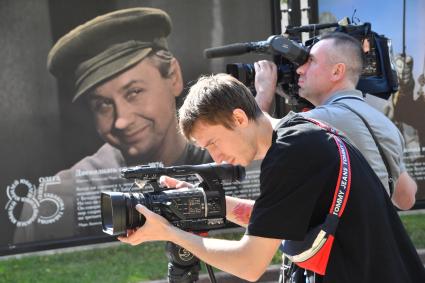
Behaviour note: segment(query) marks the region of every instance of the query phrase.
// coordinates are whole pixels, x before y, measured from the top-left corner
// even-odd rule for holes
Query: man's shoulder
[[[327,104],[318,106],[308,111],[300,113],[303,117],[308,118],[317,119],[326,122],[331,122],[336,120],[341,119],[346,116],[351,114],[348,109],[345,108],[335,103],[330,103],[332,104]]]
[[[384,136],[390,135],[393,139],[394,138],[401,136],[398,129],[394,123],[382,112],[364,101],[354,101],[344,100],[340,102],[340,104],[335,106],[345,109],[344,104],[352,109],[346,109],[346,111],[351,112],[351,117],[359,115],[370,125],[376,135],[380,136],[380,132]],[[350,122],[359,124],[359,126],[363,126],[364,122],[357,119],[348,119],[341,115],[340,120],[346,123],[350,123]],[[356,112],[354,114],[353,110]]]
[[[358,124],[363,125],[363,122],[359,121],[358,114],[371,124],[372,128],[379,127],[384,127],[396,132],[396,127],[386,115],[363,100],[351,99],[342,99],[335,102],[319,106],[309,111],[302,113],[303,116],[306,117],[320,120],[335,126],[336,127],[349,127],[353,124]]]
[[[290,111],[282,118],[277,122],[274,128],[275,130],[288,128],[289,127],[293,127],[293,126],[309,122],[301,113]]]
[[[275,127],[274,126],[275,131],[285,131],[289,129],[296,128],[302,128],[306,131],[311,130],[318,128],[314,125],[314,118],[304,114],[305,112],[299,113],[293,112],[291,111],[278,122]]]
[[[352,109],[353,109],[358,113],[367,117],[373,117],[385,120],[386,121],[391,121],[381,110],[376,107],[371,105],[368,101],[362,98],[354,99],[349,99],[353,97],[342,97],[336,100],[335,101],[323,106],[325,109],[326,105],[329,109],[335,110],[333,109],[344,109],[349,112],[352,112],[352,110],[348,109],[347,106]]]
[[[273,140],[273,144],[279,144],[280,149],[286,148],[297,149],[304,149],[307,151],[313,150],[328,143],[328,132],[324,129],[328,126],[310,117],[305,117],[299,113],[290,113],[280,120],[274,129],[275,133]]]

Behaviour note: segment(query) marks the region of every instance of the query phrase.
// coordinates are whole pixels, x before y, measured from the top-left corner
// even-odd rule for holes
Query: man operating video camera
[[[366,103],[362,92],[356,89],[363,66],[363,52],[357,39],[343,33],[332,33],[324,36],[311,50],[309,61],[298,68],[297,72],[300,77],[299,82],[299,95],[313,104],[316,108],[301,115],[320,120],[333,126],[344,133],[358,148],[381,180],[394,205],[403,210],[411,209],[415,202],[415,195],[418,187],[406,170],[403,160],[404,140],[396,126],[383,114]],[[255,63],[256,77],[256,86],[259,90],[256,99],[263,110],[268,111],[275,93],[276,85],[276,65],[268,60]]]
[[[307,276],[321,282],[422,282],[425,278],[424,268],[387,195],[382,193],[383,186],[358,150],[336,131],[316,121],[304,118],[296,114],[287,116],[275,125],[263,114],[249,90],[240,82],[229,75],[221,74],[201,78],[191,89],[179,112],[180,126],[187,139],[208,150],[215,162],[246,166],[256,159],[263,159],[260,178],[261,184],[261,194],[255,202],[226,197],[226,217],[230,220],[247,226],[246,234],[238,241],[204,238],[182,230],[172,225],[164,218],[139,204],[135,207],[146,219],[145,224],[136,230],[130,231],[126,237],[119,237],[120,241],[133,245],[151,241],[171,241],[185,248],[204,261],[218,268],[250,281],[255,281],[263,274],[280,245],[285,253],[291,256],[297,267],[285,272],[285,282],[305,282],[301,281],[289,281],[294,275]]]

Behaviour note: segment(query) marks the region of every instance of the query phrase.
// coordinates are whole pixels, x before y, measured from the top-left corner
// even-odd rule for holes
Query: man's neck
[[[264,112],[263,113],[271,124],[273,129],[274,129],[277,124],[279,123],[280,119],[278,119],[271,117],[268,113]]]
[[[356,90],[354,89],[356,88],[351,85],[347,85],[345,86],[341,86],[335,87],[329,90],[326,95],[321,96],[315,103],[312,103],[316,106],[319,106],[324,104],[327,100],[338,92],[349,91]]]
[[[255,157],[256,160],[264,158],[272,143],[273,131],[273,124],[275,124],[278,120],[273,118],[268,115],[262,115],[256,122],[257,145],[257,153]]]

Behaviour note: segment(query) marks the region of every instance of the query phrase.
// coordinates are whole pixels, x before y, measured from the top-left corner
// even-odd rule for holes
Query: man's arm
[[[254,205],[254,201],[252,200],[241,199],[233,197],[227,196],[226,197],[226,216],[227,220],[246,228],[249,222],[249,221],[252,211]]]
[[[412,179],[406,171],[401,173],[399,177],[396,182],[394,192],[392,196],[392,201],[395,206],[402,210],[407,210],[413,207],[416,201],[415,197],[417,190],[417,186],[416,182]]]
[[[144,225],[135,231],[129,233],[128,237],[118,237],[120,241],[133,245],[151,241],[170,241],[186,249],[203,261],[222,270],[235,275],[241,278],[251,281],[256,281],[263,274],[277,250],[282,240],[277,239],[267,238],[244,235],[242,239],[238,241],[234,241],[200,237],[200,236],[181,230],[176,227],[171,225],[166,219],[159,215],[152,212],[142,205],[136,205],[137,210],[146,217],[146,221]]]
[[[270,113],[271,112],[276,90],[277,80],[277,67],[272,61],[262,60],[254,63],[255,73],[255,83],[256,95],[255,99],[261,110],[265,112]]]

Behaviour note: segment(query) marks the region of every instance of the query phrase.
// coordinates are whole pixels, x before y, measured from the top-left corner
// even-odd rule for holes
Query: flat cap
[[[131,8],[116,11],[97,17],[75,28],[58,40],[49,52],[47,60],[47,69],[56,77],[73,76],[75,80],[75,95],[73,101],[100,83],[105,81],[117,74],[135,65],[148,55],[153,50],[168,49],[166,39],[171,30],[171,20],[167,13],[159,9],[151,8]]]

